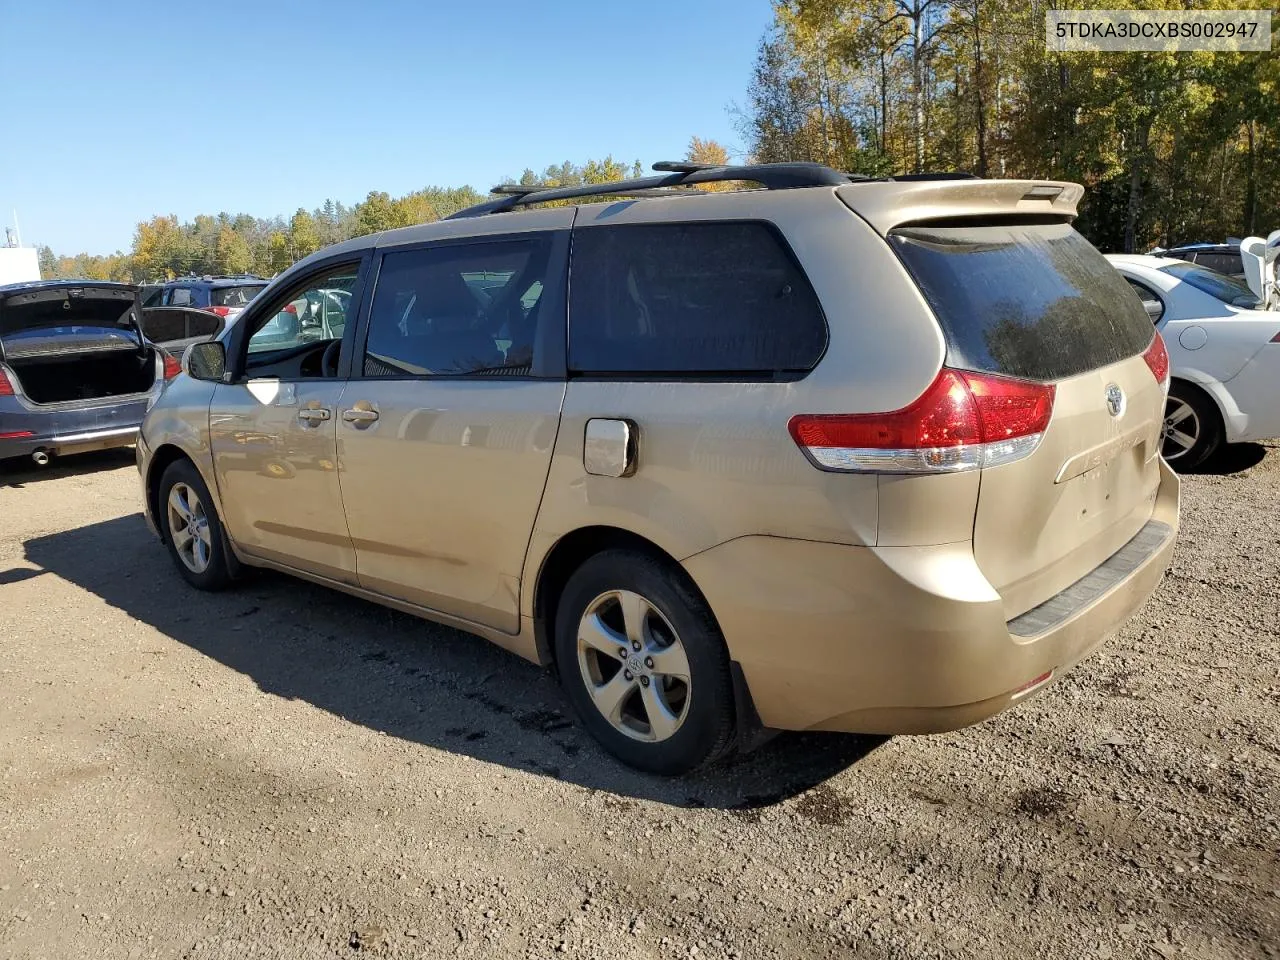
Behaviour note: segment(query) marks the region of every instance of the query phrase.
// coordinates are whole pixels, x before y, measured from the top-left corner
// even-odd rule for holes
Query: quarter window
[[[813,288],[774,228],[764,223],[742,221],[588,227],[574,232],[570,292],[569,368],[581,374],[675,377],[793,376],[810,370],[822,356],[827,344],[827,325]]]
[[[192,304],[192,289],[184,287],[182,288],[175,288],[170,291],[168,305],[175,306],[188,306]]]
[[[531,373],[535,338],[551,244],[547,237],[524,237],[516,239],[438,246],[385,254],[371,308],[363,371],[365,377],[492,375],[521,376]]]

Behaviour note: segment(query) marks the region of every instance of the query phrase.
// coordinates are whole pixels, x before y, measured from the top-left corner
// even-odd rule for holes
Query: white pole
[[[17,247],[22,247],[20,230],[16,208],[13,210],[14,232]]]

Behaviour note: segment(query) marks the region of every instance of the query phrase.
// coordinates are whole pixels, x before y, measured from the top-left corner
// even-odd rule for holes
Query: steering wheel
[[[326,348],[321,357],[320,365],[321,375],[325,377],[336,377],[338,373],[339,354],[342,342],[341,340],[333,340]]]

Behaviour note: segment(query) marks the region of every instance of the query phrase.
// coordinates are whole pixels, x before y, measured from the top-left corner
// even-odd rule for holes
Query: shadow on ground
[[[1227,475],[1239,473],[1258,465],[1267,455],[1268,447],[1260,443],[1244,442],[1244,443],[1225,445],[1192,472],[1199,474],[1218,475]]]
[[[827,734],[782,734],[753,753],[702,773],[672,781],[626,769],[604,753],[574,721],[570,707],[549,673],[474,637],[285,576],[260,573],[227,593],[209,595],[193,590],[179,577],[163,547],[149,534],[139,514],[29,540],[25,546],[28,561],[79,586],[155,629],[250,677],[267,693],[308,702],[347,720],[413,742],[619,794],[679,805],[751,811],[796,795],[848,768],[884,742],[885,738]]]
[[[47,467],[37,467],[29,457],[0,459],[0,486],[22,487],[30,484],[77,475],[83,475],[118,469],[135,463],[135,453],[133,447],[123,447],[53,458]]]

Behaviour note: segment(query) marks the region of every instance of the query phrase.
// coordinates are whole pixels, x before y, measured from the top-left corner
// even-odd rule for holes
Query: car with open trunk
[[[122,283],[72,280],[31,282],[0,287],[0,459],[27,456],[44,465],[54,455],[131,445],[147,410],[180,367],[177,359],[149,341],[142,331],[137,287]]]

